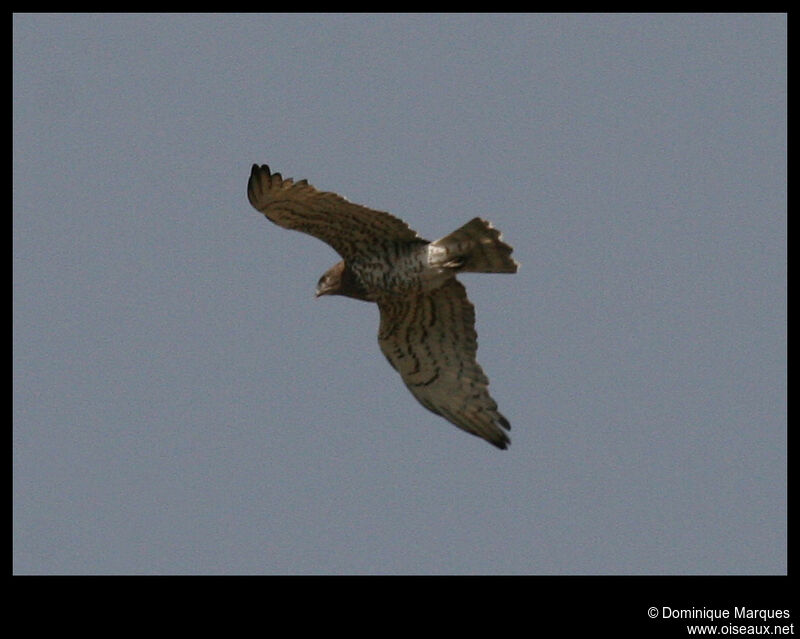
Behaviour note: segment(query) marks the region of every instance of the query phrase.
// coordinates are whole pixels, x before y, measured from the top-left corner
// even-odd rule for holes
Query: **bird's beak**
[[[325,281],[318,283],[315,292],[315,297],[319,297],[325,295],[333,295],[337,294],[338,290],[337,285],[328,281]]]

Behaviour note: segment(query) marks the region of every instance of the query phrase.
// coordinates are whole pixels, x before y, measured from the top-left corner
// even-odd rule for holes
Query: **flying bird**
[[[285,179],[266,165],[253,165],[247,191],[250,204],[278,226],[303,232],[328,243],[343,259],[321,276],[315,295],[341,295],[377,304],[380,312],[379,346],[393,368],[398,371],[409,390],[424,407],[466,431],[504,450],[508,446],[510,425],[488,392],[489,380],[476,360],[477,344],[474,308],[456,274],[460,272],[515,273],[519,265],[511,258],[512,248],[500,240],[500,232],[478,217],[442,238],[430,243],[393,215],[355,204],[334,193],[318,191],[305,180]]]

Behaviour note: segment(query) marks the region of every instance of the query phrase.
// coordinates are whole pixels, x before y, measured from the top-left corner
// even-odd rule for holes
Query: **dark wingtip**
[[[248,199],[252,206],[258,210],[256,189],[259,184],[259,177],[263,167],[269,176],[269,170],[267,166],[260,167],[254,163],[251,169],[251,174],[247,186],[247,193]]]
[[[499,431],[489,442],[501,450],[505,450],[511,444],[510,439],[504,431]],[[501,427],[506,430],[510,430],[511,426],[508,420],[503,416],[498,413],[498,417],[497,421]]]
[[[488,440],[492,445],[502,450],[506,450],[511,443],[509,438],[504,434],[502,436],[492,440]]]
[[[282,177],[280,173],[272,172],[267,164],[258,165],[254,163],[251,168],[251,174],[248,181],[247,192],[248,198],[252,206],[263,213],[262,209],[258,205],[258,198],[262,195],[264,190],[281,185]]]
[[[254,163],[251,168],[251,180],[258,176],[262,174],[266,175],[268,177],[274,175],[267,164],[257,165],[259,164]]]
[[[501,450],[505,450],[511,443],[510,439],[505,432],[500,432],[491,438],[493,439],[488,439],[487,441]],[[505,422],[504,427],[511,428]]]
[[[263,171],[269,174],[270,172],[268,165],[264,164],[265,165],[260,165],[253,163],[251,170],[251,177],[256,175]]]

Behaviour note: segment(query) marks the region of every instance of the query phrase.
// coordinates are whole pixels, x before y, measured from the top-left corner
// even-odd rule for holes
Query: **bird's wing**
[[[253,165],[249,179],[247,193],[251,205],[273,222],[285,228],[296,230],[312,235],[332,246],[345,260],[372,254],[387,242],[423,241],[406,223],[388,213],[374,210],[350,202],[335,193],[318,191],[305,180],[283,179],[280,173],[272,173],[267,165]]]
[[[476,360],[477,342],[474,307],[468,299],[463,285],[454,278],[441,287],[430,292],[403,298],[379,298],[380,318],[379,345],[392,366],[399,372],[408,388],[422,405],[469,433],[483,438],[503,450],[510,442],[505,430],[510,430],[510,423],[497,410],[497,404],[488,393],[488,379]]]

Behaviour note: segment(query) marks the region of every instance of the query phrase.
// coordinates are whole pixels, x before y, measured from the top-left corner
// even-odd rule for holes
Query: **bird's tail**
[[[429,264],[433,267],[449,268],[464,272],[505,273],[516,273],[518,268],[518,263],[510,257],[513,248],[501,241],[501,233],[489,223],[479,218],[474,218],[468,223],[446,236],[429,244]]]

